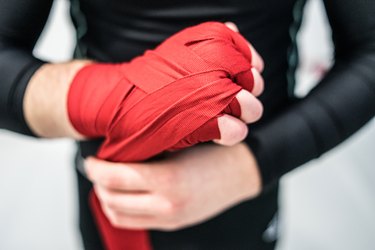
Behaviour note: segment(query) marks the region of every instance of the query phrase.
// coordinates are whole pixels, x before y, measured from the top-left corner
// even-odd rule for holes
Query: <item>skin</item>
[[[102,161],[95,158],[88,158],[85,162],[85,168],[89,179],[93,182],[95,191],[100,201],[103,210],[112,225],[119,228],[136,229],[151,229],[167,231],[173,231],[204,222],[239,203],[257,196],[261,190],[261,180],[256,160],[250,149],[243,142],[232,146],[201,145],[170,155],[166,160],[144,163],[111,163]],[[263,83],[255,87],[257,96],[263,91]],[[227,26],[238,32],[237,27],[232,23]],[[258,66],[261,71],[264,67],[261,60]]]
[[[83,135],[79,134],[70,123],[67,110],[67,98],[69,87],[77,72],[86,65],[93,62],[85,60],[74,60],[74,61],[56,64],[45,64],[34,74],[29,83],[25,93],[23,105],[24,113],[26,121],[30,129],[38,136],[47,138],[68,137],[80,140],[85,139]],[[262,105],[256,97],[260,95],[264,87],[264,82],[260,73],[263,69],[263,61],[253,47],[249,44],[250,49],[253,55],[252,67],[252,71],[254,78],[254,88],[252,93],[245,90],[241,90],[236,97],[239,102],[242,111],[240,119],[227,115],[218,118],[218,124],[221,136],[221,140],[215,140],[216,143],[223,145],[233,145],[243,140],[248,133],[246,123],[252,123],[260,119],[263,111]],[[227,26],[237,31],[234,24],[228,23]]]
[[[85,163],[86,172],[90,180],[94,183],[94,187],[104,212],[114,227],[133,229],[155,229],[168,231],[182,228],[203,222],[240,202],[258,195],[261,189],[261,183],[257,166],[254,158],[246,146],[241,143],[236,145],[228,147],[213,145],[202,145],[191,148],[172,155],[165,160],[148,163],[109,163],[93,158],[87,159]]]
[[[261,188],[261,181],[256,161],[250,149],[241,142],[249,132],[246,123],[256,122],[262,115],[262,105],[256,97],[263,91],[264,83],[260,73],[264,69],[263,61],[253,47],[249,44],[253,54],[253,73],[255,81],[254,89],[251,93],[245,90],[240,91],[236,97],[240,104],[242,112],[240,119],[228,115],[224,115],[218,118],[218,124],[222,139],[214,141],[219,145],[201,145],[172,154],[166,160],[144,163],[112,163],[90,158],[85,161],[86,172],[94,187],[105,213],[113,225],[120,228],[174,230],[202,222],[237,204],[258,194]],[[67,110],[67,95],[71,81],[80,69],[91,62],[87,61],[72,61],[67,63],[57,64],[46,64],[37,71],[31,79],[26,91],[24,99],[24,108],[25,118],[29,126],[37,136],[48,138],[68,137],[80,140],[86,139],[76,131],[69,120]],[[227,23],[228,27],[238,32],[237,27],[232,23]]]

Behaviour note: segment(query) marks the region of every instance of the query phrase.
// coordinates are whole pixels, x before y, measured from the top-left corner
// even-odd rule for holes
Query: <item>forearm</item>
[[[257,128],[252,130],[247,138],[247,142],[254,152],[261,170],[264,185],[279,178],[283,174],[313,159],[318,157],[342,142],[362,127],[367,122],[375,116],[375,34],[374,30],[375,20],[372,16],[375,10],[375,5],[373,1],[360,0],[356,1],[344,0],[328,0],[324,1],[332,30],[332,35],[335,48],[335,62],[333,66],[314,90],[310,92],[307,96]]]
[[[266,124],[250,132],[247,141],[254,153],[260,166],[264,183],[266,184],[279,178],[287,172],[321,155],[342,142],[358,130],[375,115],[375,75],[373,71],[375,64],[375,52],[369,52],[357,60],[352,60],[348,63],[343,63],[335,66],[315,90],[307,97],[300,101]]]
[[[70,85],[76,73],[85,65],[89,63],[89,61],[74,61],[70,62],[57,64],[46,64],[39,68],[32,77],[27,87],[23,101],[24,116],[29,127],[36,136],[51,138],[56,137],[69,137],[77,139],[82,139],[83,137],[73,127],[69,120],[67,109],[67,96]]]

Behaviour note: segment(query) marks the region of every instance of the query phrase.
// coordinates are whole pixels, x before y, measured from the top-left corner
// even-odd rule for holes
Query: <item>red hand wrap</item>
[[[105,160],[127,162],[145,160],[164,151],[184,148],[198,143],[220,138],[217,117],[225,113],[239,117],[241,113],[240,107],[235,97],[242,88],[251,91],[254,83],[251,67],[251,53],[245,38],[220,23],[210,22],[185,29],[166,40],[154,50],[150,50],[128,63],[118,64],[92,64],[79,71],[72,83],[68,98],[68,113],[74,127],[81,133],[89,137],[105,137],[105,141],[99,150],[98,157]],[[149,249],[146,233],[113,228],[105,217],[96,198],[91,198],[93,209],[107,249],[113,250],[118,249]],[[131,231],[132,238],[127,237]]]

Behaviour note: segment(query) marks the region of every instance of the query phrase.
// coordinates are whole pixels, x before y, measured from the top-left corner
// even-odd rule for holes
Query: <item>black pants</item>
[[[199,225],[173,232],[150,231],[150,236],[152,244],[154,250],[232,250],[271,250],[275,248],[276,239],[274,233],[276,232],[277,222],[276,214],[277,210],[278,184],[255,199],[240,204],[212,219]],[[102,250],[104,249],[88,204],[88,194],[92,187],[91,183],[77,170],[79,193],[80,217],[80,228],[84,245],[86,250]],[[80,165],[80,160],[76,162]]]

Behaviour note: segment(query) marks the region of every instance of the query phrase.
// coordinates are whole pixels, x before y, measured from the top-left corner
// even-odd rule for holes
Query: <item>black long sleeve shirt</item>
[[[215,0],[207,1],[133,1],[72,0],[71,12],[77,31],[77,42],[76,57],[85,57],[101,61],[112,62],[126,61],[140,54],[146,49],[154,47],[170,35],[187,26],[210,20],[233,21],[238,24],[242,34],[252,43],[264,58],[266,66],[263,76],[266,84],[266,89],[261,99],[265,107],[264,119],[251,128],[247,141],[257,158],[266,183],[286,172],[322,154],[347,138],[374,116],[375,110],[375,20],[375,2],[368,0],[326,0],[325,5],[333,33],[333,40],[335,47],[335,64],[317,87],[304,100],[296,100],[287,93],[293,85],[293,75],[296,63],[290,59],[296,48],[294,41],[301,20],[304,1],[289,0],[285,1],[268,0],[264,1],[219,1]],[[22,107],[23,97],[28,81],[34,72],[42,65],[41,61],[32,55],[33,48],[45,24],[53,1],[49,0],[14,0],[12,1],[0,1],[0,127],[22,133],[32,135],[24,120]]]
[[[265,108],[264,117],[256,125],[250,125],[250,132],[246,141],[258,160],[264,183],[269,183],[291,170],[331,149],[354,133],[375,115],[375,0],[323,0],[333,34],[332,38],[335,47],[334,64],[322,81],[304,99],[297,99],[290,94],[294,84],[294,71],[298,62],[294,60],[297,50],[295,39],[303,14],[304,0],[266,0],[262,1],[250,0],[213,0],[197,1],[164,0],[158,1],[143,0],[133,1],[111,0],[71,0],[71,14],[77,33],[77,45],[74,58],[88,58],[105,62],[116,62],[127,61],[140,54],[145,50],[154,47],[169,36],[187,26],[210,20],[235,22],[244,36],[249,40],[263,57],[266,65],[263,75],[267,87],[260,98]],[[53,0],[0,0],[0,127],[28,135],[32,135],[25,122],[22,108],[23,96],[29,80],[33,74],[43,63],[32,55],[32,51],[48,17]],[[83,151],[88,146],[81,144]]]

